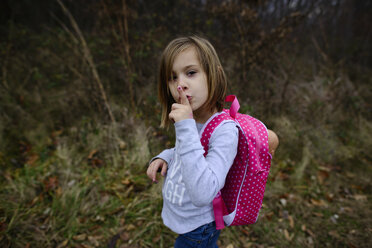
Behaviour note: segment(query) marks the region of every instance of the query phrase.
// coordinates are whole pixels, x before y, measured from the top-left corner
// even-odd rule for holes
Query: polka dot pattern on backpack
[[[235,215],[230,225],[239,225],[252,224],[256,222],[258,217],[259,211],[262,205],[267,179],[271,164],[271,160],[268,149],[268,137],[267,130],[262,122],[248,115],[237,113],[234,119],[229,114],[229,110],[225,109],[223,113],[217,116],[208,122],[201,136],[201,142],[205,151],[204,157],[208,152],[208,144],[213,132],[223,121],[230,120],[234,120],[237,124],[239,128],[239,135],[238,152],[233,164],[228,173],[224,187],[221,191],[222,197],[227,209],[228,214],[235,212]]]

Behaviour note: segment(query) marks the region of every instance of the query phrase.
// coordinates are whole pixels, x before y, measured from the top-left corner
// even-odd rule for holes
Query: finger
[[[159,165],[157,162],[155,165],[154,163],[152,174],[152,181],[155,183],[157,183],[156,176],[157,171],[159,167]]]
[[[183,104],[173,103],[171,109],[174,110],[179,109],[182,105]]]
[[[153,179],[153,163],[151,163],[148,168],[147,171],[147,176],[151,179]]]
[[[167,163],[164,162],[162,167],[161,174],[163,176],[165,176],[167,171]]]
[[[153,164],[150,164],[150,165],[147,170],[147,175],[149,178],[149,179],[153,180],[153,176],[154,178],[153,173]]]
[[[154,182],[157,182],[156,178],[156,174],[158,167],[159,169],[159,164],[158,162],[160,161],[155,161],[151,163],[148,170],[148,175],[150,179]]]
[[[169,115],[169,119],[174,122],[175,122],[174,118],[174,114],[171,112]]]
[[[178,85],[177,90],[179,94],[179,96],[178,103],[184,105],[190,105],[189,100],[187,98],[186,94],[183,90],[181,86],[179,86]]]

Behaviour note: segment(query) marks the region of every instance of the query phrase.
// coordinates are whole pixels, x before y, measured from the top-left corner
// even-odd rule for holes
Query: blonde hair
[[[208,40],[197,36],[189,36],[177,38],[171,41],[164,50],[161,57],[158,78],[158,94],[162,109],[161,127],[168,127],[170,121],[169,116],[172,104],[175,103],[169,88],[168,82],[171,77],[173,64],[176,57],[182,52],[191,47],[195,48],[200,64],[206,74],[208,89],[208,98],[205,104],[206,108],[212,110],[217,109],[217,111],[222,111],[227,89],[227,79],[217,54],[214,48]]]

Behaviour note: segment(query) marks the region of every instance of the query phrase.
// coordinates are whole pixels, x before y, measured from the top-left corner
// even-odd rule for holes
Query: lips
[[[192,97],[188,95],[186,96],[189,101],[193,98]]]

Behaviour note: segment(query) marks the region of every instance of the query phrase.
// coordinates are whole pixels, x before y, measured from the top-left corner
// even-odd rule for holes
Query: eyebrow
[[[182,69],[182,70],[186,70],[193,67],[200,67],[200,65],[194,64],[190,64],[192,65],[188,65],[183,68]],[[173,70],[172,71],[173,73]]]
[[[185,67],[184,68],[184,69],[188,69],[192,67],[198,67],[199,65],[194,64],[196,65],[191,64],[193,65],[188,65]]]

